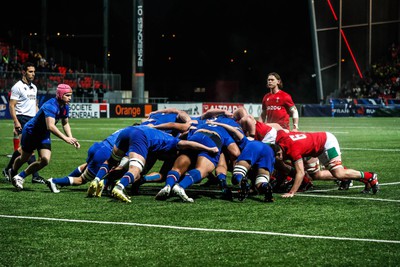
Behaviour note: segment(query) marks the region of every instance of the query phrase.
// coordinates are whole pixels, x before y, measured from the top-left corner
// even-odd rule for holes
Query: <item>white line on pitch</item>
[[[146,224],[137,223],[121,222],[95,221],[86,220],[64,219],[54,218],[40,217],[18,216],[4,215],[0,215],[0,217],[6,218],[23,219],[38,220],[53,221],[57,221],[79,223],[103,224],[118,225],[123,225],[145,227],[171,229],[192,231],[213,232],[234,233],[263,235],[280,236],[294,237],[316,239],[340,240],[355,241],[368,242],[383,243],[387,243],[400,244],[400,240],[385,240],[375,239],[353,238],[340,237],[326,236],[319,236],[307,235],[295,234],[260,231],[233,230],[225,229],[217,229],[201,228],[185,227],[164,225]]]
[[[341,196],[325,195],[307,194],[297,194],[296,196],[316,197],[325,198],[330,198],[343,199],[347,199],[366,200],[377,201],[386,202],[395,202],[400,203],[400,200],[386,199],[375,198],[359,197]]]

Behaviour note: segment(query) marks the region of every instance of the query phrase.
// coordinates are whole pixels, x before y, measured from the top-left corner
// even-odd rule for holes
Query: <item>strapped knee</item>
[[[86,182],[91,181],[95,178],[95,174],[94,174],[86,168],[84,172],[83,172],[81,176],[83,179],[83,183],[88,183]]]
[[[135,158],[131,158],[130,160],[129,158],[129,165],[130,167],[133,166],[138,168],[140,173],[141,171],[142,173],[142,171],[144,167],[144,162],[143,162],[139,159]]]
[[[265,174],[260,174],[256,176],[255,185],[257,186],[259,184],[265,183],[269,183],[270,179],[269,175]]]
[[[113,152],[111,156],[108,160],[109,165],[113,167],[118,165],[121,160],[122,157],[119,156],[114,154]]]

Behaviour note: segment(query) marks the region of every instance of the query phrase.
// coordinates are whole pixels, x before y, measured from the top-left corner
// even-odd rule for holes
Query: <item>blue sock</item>
[[[267,182],[263,182],[260,187],[260,192],[263,193],[267,192],[268,184]]]
[[[109,169],[109,168],[108,164],[104,164],[104,162],[99,169],[99,170],[96,175],[96,177],[100,178],[101,179],[108,173]]]
[[[52,179],[53,183],[57,184],[61,186],[69,186],[71,185],[68,176],[64,176],[66,177],[58,178],[54,178]]]
[[[234,185],[238,185],[241,181],[243,177],[243,175],[239,174],[234,174],[232,177],[232,184]]]
[[[119,183],[123,185],[125,187],[129,186],[128,185],[133,183],[134,179],[134,175],[132,173],[128,172],[127,171],[121,179],[120,179]]]
[[[179,173],[176,171],[172,171],[172,170],[168,172],[166,180],[166,185],[170,185],[171,187],[177,183],[180,177]]]
[[[201,176],[200,171],[197,170],[197,169],[193,169],[186,173],[186,174],[184,178],[179,184],[181,187],[185,189],[189,187],[193,184],[197,183],[201,181]]]
[[[23,178],[24,179],[25,179],[27,175],[25,171],[23,171],[19,173],[19,176]]]
[[[79,167],[76,168],[76,169],[71,172],[68,176],[75,177],[80,177],[80,176],[82,173]]]
[[[145,175],[143,178],[144,182],[151,182],[155,180],[159,180],[161,177],[162,176],[158,173],[151,175]]]
[[[227,175],[223,173],[219,173],[217,176],[217,178],[219,181],[221,187],[223,188],[227,187],[226,176]]]

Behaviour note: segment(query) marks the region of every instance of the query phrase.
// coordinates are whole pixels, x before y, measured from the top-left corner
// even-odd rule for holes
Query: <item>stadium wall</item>
[[[197,102],[193,103],[169,103],[147,104],[106,103],[70,103],[70,118],[141,118],[148,116],[152,111],[164,109],[172,107],[185,111],[191,116],[197,116],[201,115],[208,110],[216,108],[227,110],[233,112],[238,108],[243,107],[253,116],[258,118],[261,113],[261,104],[245,103],[211,102]],[[327,117],[331,116],[343,117],[358,116],[391,117],[400,117],[400,100],[390,99],[383,100],[381,99],[359,99],[353,104],[344,99],[332,99],[331,105],[309,104],[298,104],[297,107],[300,112],[300,116],[307,117]],[[8,107],[8,95],[5,93],[0,93],[0,119],[11,119]],[[46,94],[38,94],[39,107],[50,98],[54,97],[54,95]]]

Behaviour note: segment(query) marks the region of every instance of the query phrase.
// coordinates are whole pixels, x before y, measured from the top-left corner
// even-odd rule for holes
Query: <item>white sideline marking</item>
[[[139,223],[119,222],[97,221],[66,219],[53,218],[41,217],[17,216],[5,215],[0,215],[0,217],[6,218],[23,219],[39,220],[68,222],[81,223],[104,224],[119,225],[123,225],[145,227],[159,228],[170,229],[183,230],[192,231],[215,232],[233,233],[252,234],[264,235],[281,236],[318,239],[340,240],[357,241],[366,242],[387,243],[400,244],[400,241],[396,240],[384,240],[374,239],[352,238],[341,237],[325,236],[299,235],[301,234],[276,233],[274,232],[252,231],[239,230],[219,229],[198,228],[188,227],[184,227],[164,225],[144,224]]]
[[[400,200],[386,199],[375,198],[359,197],[343,196],[323,195],[317,195],[312,193],[325,192],[334,191],[338,190],[337,187],[334,188],[322,190],[312,190],[296,194],[296,196],[307,196],[314,197],[327,198],[348,199],[358,199],[376,201],[387,202],[391,202],[400,203]],[[400,184],[400,182],[392,182],[390,183],[379,183],[380,186],[395,185],[396,185]],[[352,186],[349,190],[356,188],[364,188],[364,185],[360,185],[356,186]]]
[[[296,196],[303,196],[312,197],[329,198],[346,199],[366,200],[376,201],[387,202],[393,202],[400,203],[400,200],[386,199],[375,198],[357,197],[339,196],[318,195],[314,194],[296,194]]]
[[[342,150],[356,150],[361,151],[359,150],[364,151],[383,151],[396,152],[400,152],[400,149],[383,149],[377,148],[379,149],[373,148],[339,148]]]

